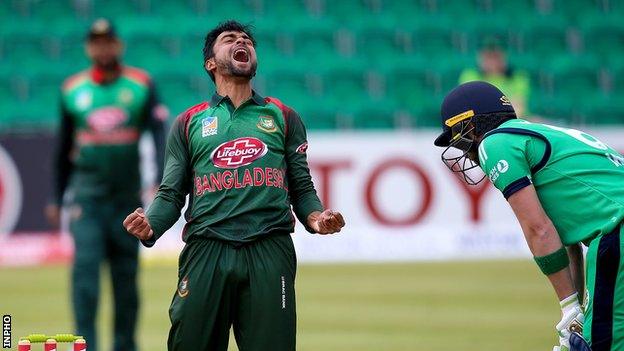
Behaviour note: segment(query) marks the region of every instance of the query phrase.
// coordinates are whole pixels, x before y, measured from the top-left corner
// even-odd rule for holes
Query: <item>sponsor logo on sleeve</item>
[[[489,172],[488,176],[492,182],[496,181],[500,175],[507,172],[509,168],[509,163],[505,160],[499,160],[493,169]]]
[[[248,165],[264,156],[268,151],[267,145],[259,139],[250,137],[243,137],[223,143],[216,148],[211,155],[212,160],[214,165],[219,168],[232,169]]]
[[[296,149],[297,154],[298,153],[301,154],[305,154],[307,151],[308,147],[308,143],[307,141],[303,143]]]
[[[209,116],[211,117],[207,117],[202,120],[202,137],[205,137],[215,135],[218,133],[218,118],[215,116]]]

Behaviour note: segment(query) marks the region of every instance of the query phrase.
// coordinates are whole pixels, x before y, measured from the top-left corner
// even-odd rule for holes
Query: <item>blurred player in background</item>
[[[591,345],[593,351],[624,350],[624,260],[621,252],[624,247],[624,231],[622,223],[624,216],[624,157],[599,140],[581,131],[528,122],[517,118],[509,99],[493,85],[478,81],[460,85],[446,96],[441,109],[443,132],[435,141],[436,146],[446,147],[441,158],[452,171],[462,173],[468,183],[475,184],[485,178],[475,179],[470,170],[479,166],[508,201],[518,220],[538,266],[551,282],[560,301],[563,319],[556,325],[560,344],[555,350],[568,350],[571,330],[583,329],[583,336]],[[584,290],[582,243],[588,246],[586,273],[585,312],[580,304]]]
[[[77,334],[85,336],[91,350],[97,350],[96,315],[99,296],[100,266],[105,261],[109,262],[114,298],[114,350],[123,351],[136,350],[135,335],[138,305],[137,280],[138,243],[126,234],[120,223],[128,213],[141,204],[141,177],[139,169],[140,160],[138,144],[142,132],[149,130],[154,138],[158,168],[157,182],[161,180],[164,149],[164,124],[168,114],[166,108],[158,103],[153,84],[149,76],[141,70],[122,65],[120,61],[123,45],[108,20],[98,19],[91,27],[86,40],[86,51],[94,66],[67,79],[62,86],[62,117],[56,163],[56,196],[53,203],[47,209],[49,219],[58,227],[61,207],[66,188],[70,187],[74,196],[69,206],[70,228],[76,247],[72,273],[72,298]]]
[[[531,86],[529,76],[525,73],[515,69],[509,64],[505,51],[495,37],[490,37],[485,39],[478,53],[478,68],[472,68],[466,69],[460,74],[459,81],[460,84],[477,80],[489,82],[508,94],[507,96],[513,101],[517,117],[525,117],[528,113],[528,106]]]
[[[185,216],[187,223],[182,235],[186,245],[180,256],[179,279],[170,310],[171,328],[168,341],[168,350],[227,350],[230,326],[234,325],[234,333],[240,350],[295,350],[296,336],[295,291],[296,256],[291,236],[295,223],[290,206],[310,233],[327,234],[338,232],[345,224],[340,213],[324,209],[314,189],[306,158],[307,143],[305,128],[298,114],[275,98],[264,98],[252,90],[251,81],[255,74],[257,65],[255,43],[249,28],[233,20],[220,24],[207,34],[204,45],[204,66],[216,85],[216,92],[209,101],[190,108],[175,120],[167,145],[164,178],[154,201],[145,215],[140,208],[126,217],[124,227],[149,247],[178,220],[187,194],[191,196]]]

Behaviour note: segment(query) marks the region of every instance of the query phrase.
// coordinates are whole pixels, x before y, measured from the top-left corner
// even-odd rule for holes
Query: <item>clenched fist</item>
[[[307,219],[307,223],[309,227],[319,234],[331,234],[339,232],[344,227],[345,223],[343,217],[339,212],[335,212],[331,210],[326,210],[321,213],[317,211],[310,214]]]
[[[153,232],[149,223],[146,217],[143,209],[140,207],[135,210],[135,211],[128,215],[124,221],[123,220],[123,225],[128,232],[129,233],[141,240],[146,240],[153,236]]]

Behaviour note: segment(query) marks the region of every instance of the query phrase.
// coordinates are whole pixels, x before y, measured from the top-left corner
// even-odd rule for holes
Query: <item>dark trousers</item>
[[[171,351],[226,351],[228,346],[230,328],[233,327],[239,351],[294,351],[296,342],[296,313],[294,284],[296,269],[296,260],[294,248],[290,235],[284,234],[267,237],[242,246],[233,245],[222,241],[197,239],[186,245],[180,257],[178,288],[174,295],[170,309],[171,328],[167,348]]]
[[[96,319],[100,289],[100,271],[102,263],[107,262],[110,269],[114,302],[114,351],[136,351],[135,335],[138,307],[137,277],[138,263],[138,241],[126,232],[122,225],[124,218],[139,205],[138,201],[109,201],[90,199],[79,199],[69,208],[70,220],[70,228],[75,244],[75,254],[72,272],[72,302],[77,334],[85,337],[90,351],[97,351],[97,342]]]

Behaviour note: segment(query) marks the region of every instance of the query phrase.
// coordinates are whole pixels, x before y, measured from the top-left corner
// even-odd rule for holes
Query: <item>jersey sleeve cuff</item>
[[[140,240],[141,244],[146,247],[149,248],[155,245],[156,239],[154,234],[152,237],[147,240]]]
[[[316,211],[321,212],[325,211],[320,201],[314,199],[310,199],[307,201],[303,201],[302,203],[295,207],[295,213],[300,221],[308,232],[314,234],[316,233],[313,229],[308,226],[307,219],[310,214]]]
[[[505,199],[509,199],[509,197],[518,191],[531,184],[531,183],[530,179],[526,176],[521,178],[514,181],[505,187],[505,188],[502,193],[505,198]]]

